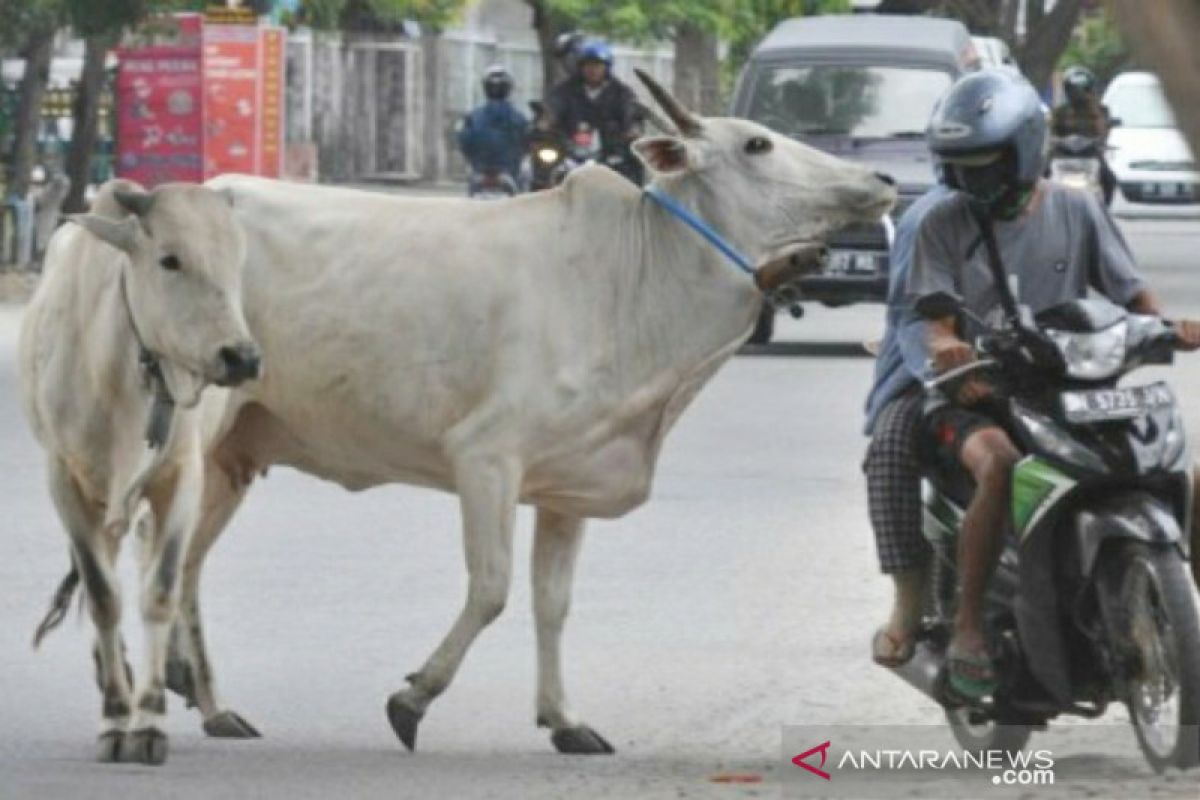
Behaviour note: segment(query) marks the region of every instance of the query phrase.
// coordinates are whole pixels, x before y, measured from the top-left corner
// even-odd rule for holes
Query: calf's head
[[[892,179],[792,140],[752,121],[728,118],[702,118],[688,111],[645,72],[637,73],[677,131],[665,135],[643,137],[633,147],[664,189],[695,205],[708,222],[737,245],[753,262],[792,243],[818,240],[849,223],[876,221],[895,203],[896,191]]]
[[[169,389],[177,399],[193,398],[206,383],[231,386],[259,377],[260,350],[250,336],[241,306],[241,276],[246,250],[244,234],[234,217],[228,196],[195,184],[167,184],[148,192],[128,181],[115,181],[97,197],[96,212],[72,217],[85,229],[129,256],[123,279],[132,323],[146,346],[161,358]]]

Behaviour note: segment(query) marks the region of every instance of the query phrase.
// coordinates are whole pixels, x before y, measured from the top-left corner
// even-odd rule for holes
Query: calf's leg
[[[135,715],[123,759],[157,765],[165,762],[167,754],[167,737],[164,724],[166,709],[166,661],[171,629],[177,615],[181,587],[180,574],[185,553],[198,518],[202,481],[199,454],[192,453],[180,460],[175,472],[148,490],[147,495],[154,513],[155,523],[142,538],[141,610],[145,634],[145,659],[137,687]]]
[[[615,750],[600,734],[575,719],[567,709],[561,671],[561,637],[571,600],[575,564],[583,538],[584,520],[539,508],[537,513],[532,560],[533,604],[536,624],[538,671],[537,710],[536,722],[539,727],[549,727],[552,731],[552,743],[560,752],[572,754],[611,754]]]
[[[389,722],[408,750],[414,750],[418,724],[431,702],[448,687],[471,645],[480,632],[500,614],[505,606],[511,581],[512,535],[520,476],[519,466],[511,459],[501,455],[461,460],[456,466],[456,482],[462,509],[465,556],[469,581],[466,605],[442,642],[419,670],[406,678],[411,686],[392,695],[386,706]]]
[[[52,499],[70,537],[74,561],[81,577],[89,612],[96,630],[95,655],[102,700],[102,713],[97,745],[97,759],[103,762],[120,761],[123,743],[131,721],[131,698],[130,683],[124,660],[124,645],[120,635],[121,595],[114,564],[119,541],[106,541],[101,507],[87,499],[63,462],[52,458],[48,478]]]

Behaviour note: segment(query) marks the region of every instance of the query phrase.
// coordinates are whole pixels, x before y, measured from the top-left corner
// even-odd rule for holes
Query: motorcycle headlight
[[[1091,449],[1073,438],[1052,420],[1028,409],[1016,406],[1013,414],[1030,435],[1039,449],[1063,461],[1096,472],[1107,472],[1107,467],[1103,458]]]
[[[1072,378],[1086,380],[1098,380],[1114,377],[1125,363],[1128,323],[1123,320],[1103,330],[1094,332],[1074,332],[1047,330],[1047,334],[1058,348],[1065,362],[1068,376]]]
[[[553,148],[546,147],[548,148],[542,148],[537,151],[537,156],[539,160],[546,164],[552,164],[559,160],[559,151]]]

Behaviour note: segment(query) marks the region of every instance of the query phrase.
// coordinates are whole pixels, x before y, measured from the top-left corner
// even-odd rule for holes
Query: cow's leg
[[[121,759],[157,765],[165,762],[167,754],[167,737],[164,724],[166,709],[166,658],[172,626],[177,616],[181,585],[180,575],[186,550],[198,519],[203,478],[198,455],[180,459],[176,473],[162,484],[150,487],[146,495],[153,509],[155,524],[141,538],[141,611],[145,634],[144,666],[139,675],[134,721]]]
[[[96,630],[94,653],[97,666],[97,677],[102,696],[102,715],[97,744],[97,759],[103,762],[119,761],[122,745],[131,720],[131,701],[130,680],[124,659],[124,646],[120,633],[121,595],[114,565],[118,541],[106,542],[102,524],[102,509],[84,497],[66,466],[58,460],[52,460],[48,471],[51,496],[70,537],[74,560],[81,577],[89,611]]]
[[[489,457],[460,462],[455,469],[463,519],[465,558],[468,571],[468,594],[464,608],[446,636],[419,671],[408,676],[409,687],[392,695],[386,706],[388,717],[396,733],[409,750],[414,749],[418,724],[431,702],[448,687],[473,641],[482,630],[500,614],[505,606],[511,580],[512,554],[512,535],[520,476],[520,467],[509,458]]]
[[[583,538],[583,520],[538,508],[532,558],[533,604],[536,624],[538,668],[537,725],[552,729],[552,742],[560,752],[572,754],[610,754],[615,751],[606,740],[590,727],[575,720],[568,710],[562,683],[560,643],[562,631],[570,606],[575,564]]]
[[[194,533],[183,565],[180,607],[172,633],[167,665],[167,687],[184,697],[189,707],[197,706],[203,718],[203,730],[207,735],[222,738],[252,738],[261,735],[252,725],[234,711],[222,708],[217,691],[204,637],[200,610],[199,585],[204,560],[209,550],[226,527],[245,495],[248,484],[232,480],[209,459],[205,467],[204,489],[199,522]]]

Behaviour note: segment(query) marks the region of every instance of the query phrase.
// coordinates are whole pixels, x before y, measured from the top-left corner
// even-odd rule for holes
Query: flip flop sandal
[[[947,660],[949,672],[949,682],[952,688],[965,698],[977,700],[994,693],[998,685],[998,681],[991,659],[985,654],[963,652],[952,643],[947,652]]]
[[[875,633],[872,639],[872,658],[875,663],[890,669],[898,668],[911,660],[915,652],[916,639],[915,635],[900,639],[890,633],[884,628],[880,628]]]

